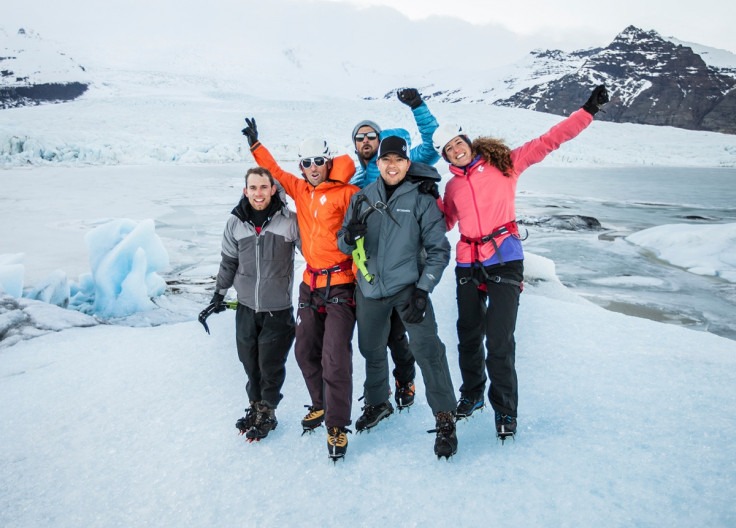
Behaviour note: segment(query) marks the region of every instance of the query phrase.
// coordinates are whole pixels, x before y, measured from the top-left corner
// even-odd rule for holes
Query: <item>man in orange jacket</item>
[[[304,377],[312,402],[302,424],[305,431],[311,431],[324,421],[328,431],[328,451],[331,459],[343,458],[347,448],[347,427],[351,422],[352,386],[352,338],[355,322],[355,308],[354,301],[355,277],[352,270],[352,259],[338,250],[336,235],[340,229],[351,198],[360,188],[348,183],[355,171],[354,163],[348,154],[332,158],[325,140],[319,139],[306,139],[300,146],[299,151],[301,178],[283,170],[259,141],[255,119],[246,119],[247,126],[243,130],[257,164],[269,170],[295,202],[302,243],[301,249],[307,265],[299,291],[299,307],[297,313],[295,356]]]

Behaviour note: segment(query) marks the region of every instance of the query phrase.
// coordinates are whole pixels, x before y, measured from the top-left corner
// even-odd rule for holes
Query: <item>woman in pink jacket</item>
[[[592,122],[593,116],[609,99],[604,85],[595,88],[583,107],[555,126],[545,134],[513,150],[496,139],[480,137],[471,142],[458,125],[442,125],[434,132],[433,139],[434,147],[450,165],[452,179],[447,183],[443,201],[448,231],[458,224],[461,237],[456,249],[456,265],[458,320],[457,324],[459,361],[462,378],[461,395],[456,411],[457,418],[465,418],[484,406],[484,393],[487,371],[491,381],[488,396],[495,413],[497,436],[503,440],[515,434],[517,423],[518,386],[515,365],[515,343],[514,334],[520,294],[523,288],[523,250],[515,219],[515,196],[519,175],[530,166],[541,161],[564,142],[574,138]],[[484,332],[488,352],[484,365]]]

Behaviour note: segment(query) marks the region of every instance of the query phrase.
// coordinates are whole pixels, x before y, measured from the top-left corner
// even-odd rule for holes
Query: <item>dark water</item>
[[[602,224],[599,230],[584,229],[568,230],[542,225],[528,225],[530,236],[525,242],[525,250],[553,259],[558,275],[564,284],[590,300],[609,309],[651,319],[679,324],[736,339],[736,285],[718,278],[699,276],[657,259],[655,255],[626,241],[624,237],[643,229],[666,224],[720,224],[736,222],[736,169],[651,168],[550,168],[539,166],[530,168],[520,178],[517,202],[517,217],[535,223],[550,216],[575,215],[595,218]]]

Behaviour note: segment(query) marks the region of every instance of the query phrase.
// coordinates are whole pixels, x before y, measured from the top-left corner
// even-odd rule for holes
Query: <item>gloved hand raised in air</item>
[[[344,239],[347,244],[351,245],[355,245],[357,240],[362,237],[367,233],[367,225],[364,223],[357,220],[351,220],[346,226]]]
[[[600,110],[601,106],[609,102],[609,96],[605,85],[599,85],[592,91],[591,95],[582,108],[592,115],[595,115]]]
[[[215,292],[209,305],[213,307],[213,313],[218,313],[222,312],[226,310],[227,306],[224,302],[224,295]]]
[[[427,291],[415,287],[408,301],[402,308],[402,314],[406,323],[415,324],[422,322],[425,316],[425,311],[427,303],[428,293]]]
[[[244,136],[246,136],[249,146],[251,147],[258,142],[258,135],[256,123],[255,118],[245,118],[246,124],[247,126],[243,129],[241,131]]]
[[[413,88],[402,88],[397,93],[398,99],[403,103],[409,106],[413,109],[418,108],[422,103],[422,99],[420,94],[417,89]]]

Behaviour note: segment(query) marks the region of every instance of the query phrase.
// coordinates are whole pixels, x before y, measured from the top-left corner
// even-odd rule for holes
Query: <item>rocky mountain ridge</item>
[[[689,47],[674,44],[662,38],[654,31],[646,32],[631,26],[615,38],[609,46],[590,56],[578,70],[552,81],[530,87],[494,104],[530,109],[564,115],[579,107],[593,84],[607,84],[613,97],[598,118],[608,121],[671,126],[695,130],[704,130],[734,134],[736,129],[736,78],[706,64],[702,58]]]

